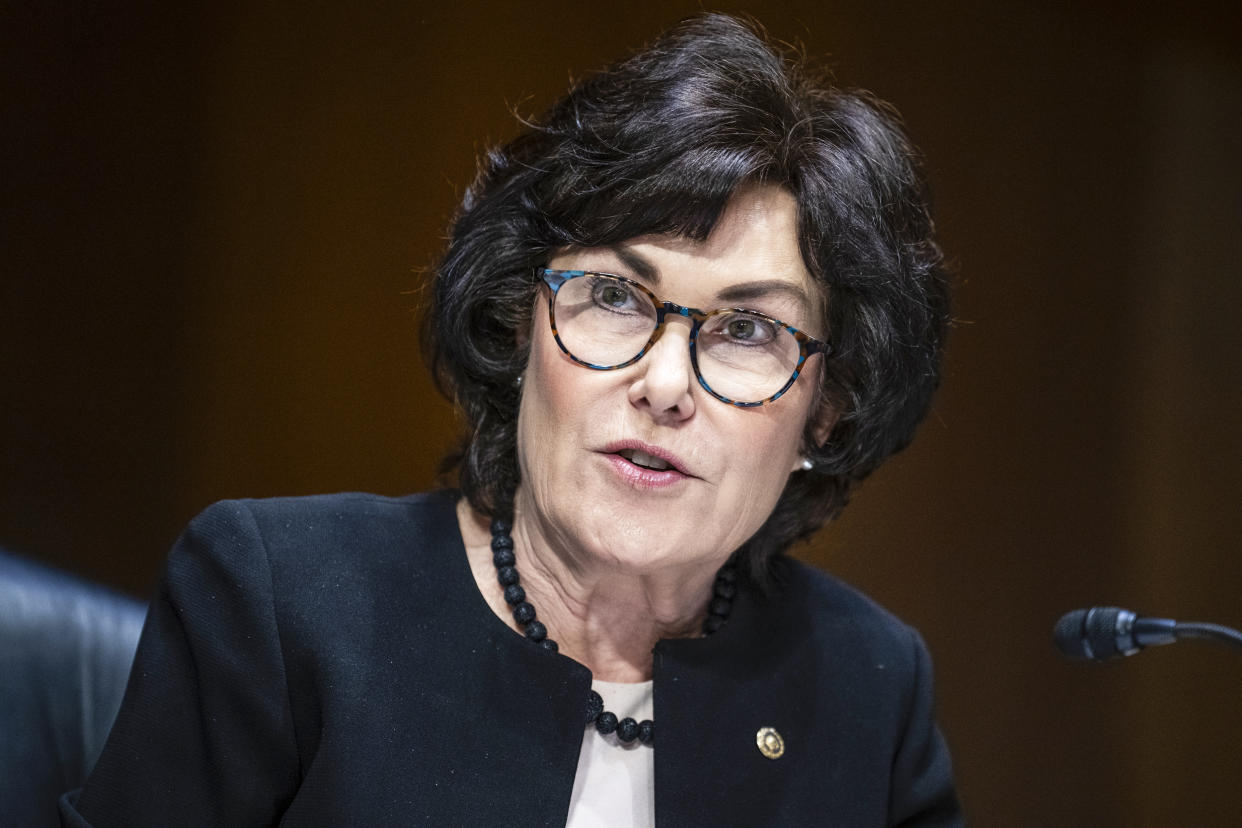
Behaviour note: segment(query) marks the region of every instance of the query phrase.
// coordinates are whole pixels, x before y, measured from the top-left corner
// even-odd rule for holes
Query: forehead
[[[802,259],[798,236],[798,209],[796,200],[787,190],[773,185],[749,185],[738,192],[728,204],[710,235],[703,240],[667,235],[641,236],[611,247],[565,252],[553,258],[552,267],[568,266],[620,271],[625,275],[635,276],[682,304],[710,303],[715,297],[736,291],[739,286],[765,284],[776,292],[804,296],[810,312],[822,311],[824,296]]]

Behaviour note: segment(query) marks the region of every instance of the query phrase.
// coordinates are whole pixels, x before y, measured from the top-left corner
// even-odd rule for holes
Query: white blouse
[[[635,740],[628,745],[620,742],[615,733],[604,736],[592,726],[585,731],[570,804],[567,828],[609,828],[614,825],[653,828],[655,819],[653,747]],[[616,714],[619,719],[629,716],[638,721],[653,718],[653,682],[625,683],[593,681],[592,687],[604,699],[604,708]]]

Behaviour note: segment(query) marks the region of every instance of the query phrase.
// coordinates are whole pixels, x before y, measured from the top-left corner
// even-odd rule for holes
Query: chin
[[[613,507],[599,515],[600,523],[589,535],[595,540],[590,546],[596,558],[627,574],[641,575],[690,566],[718,567],[732,550],[722,551],[716,542],[704,537],[698,525],[716,525],[710,517],[704,518],[704,513],[685,504],[669,503],[670,510],[616,508],[621,505],[614,500]],[[694,526],[678,524],[691,518],[696,522]]]

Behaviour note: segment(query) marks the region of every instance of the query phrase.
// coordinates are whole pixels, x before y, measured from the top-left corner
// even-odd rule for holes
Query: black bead
[[[616,715],[608,711],[603,711],[597,717],[595,721],[595,725],[598,732],[602,734],[606,735],[615,731],[618,725],[618,721]]]
[[[505,548],[494,551],[493,558],[493,563],[497,568],[514,566],[516,560],[514,552],[511,548]]]
[[[639,736],[639,725],[633,718],[627,717],[620,720],[618,723],[616,732],[620,740],[627,743],[631,742]]]
[[[512,611],[515,619],[519,624],[526,625],[534,621],[536,615],[534,607],[530,603],[523,601],[514,606]]]
[[[652,744],[654,737],[653,721],[649,720],[644,720],[638,724],[638,739],[643,744]]]
[[[709,612],[714,615],[727,618],[731,610],[731,601],[723,598],[714,598],[709,606]]]
[[[539,646],[546,650],[553,652],[557,652],[559,648],[555,641],[551,639],[545,638],[539,644]]]
[[[723,568],[717,572],[717,581],[722,580],[731,583],[736,582],[736,571],[731,568]]]
[[[517,584],[513,584],[505,587],[504,594],[505,601],[510,605],[514,605],[525,601],[525,592],[523,588]]]
[[[736,590],[736,586],[734,582],[717,580],[714,587],[714,594],[718,597],[726,599],[731,599],[735,596]]]
[[[718,615],[709,615],[703,625],[703,630],[705,634],[712,634],[719,630],[725,623],[725,619]]]
[[[599,693],[595,690],[591,690],[588,697],[586,723],[589,724],[595,721],[598,716],[603,712],[603,700]]]
[[[493,551],[499,551],[503,549],[513,550],[514,543],[511,537],[507,534],[499,534],[494,536],[491,541],[491,547]]]
[[[526,631],[526,636],[533,641],[538,642],[546,639],[547,633],[545,625],[541,622],[537,620],[532,620],[527,624]]]
[[[502,566],[497,571],[497,575],[499,583],[505,586],[515,585],[520,580],[516,569],[512,566]]]
[[[509,535],[511,531],[512,527],[510,522],[500,518],[494,518],[491,523],[491,531],[493,535]]]

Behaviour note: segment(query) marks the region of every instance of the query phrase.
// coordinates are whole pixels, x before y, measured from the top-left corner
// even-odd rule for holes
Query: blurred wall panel
[[[179,403],[188,351],[186,289],[206,276],[192,259],[200,63],[193,5],[172,9],[113,4],[16,2],[0,5],[0,402],[0,544],[142,593],[154,583],[155,564],[186,518],[177,510],[181,465],[178,447],[188,441]]]
[[[1127,497],[1127,548],[1133,553],[1119,579],[1149,611],[1184,619],[1218,619],[1241,627],[1242,550],[1236,534],[1242,488],[1242,269],[1236,248],[1242,228],[1242,175],[1238,175],[1238,141],[1242,133],[1242,65],[1181,45],[1154,54],[1146,65],[1146,88],[1153,115],[1149,136],[1141,263],[1132,286],[1139,298],[1128,383],[1127,449],[1119,481]],[[1142,814],[1150,824],[1228,824],[1242,808],[1235,782],[1239,764],[1242,712],[1237,703],[1242,675],[1242,659],[1191,644],[1136,664],[1132,676],[1135,692],[1126,699],[1126,718],[1146,725],[1135,729],[1125,758]]]

